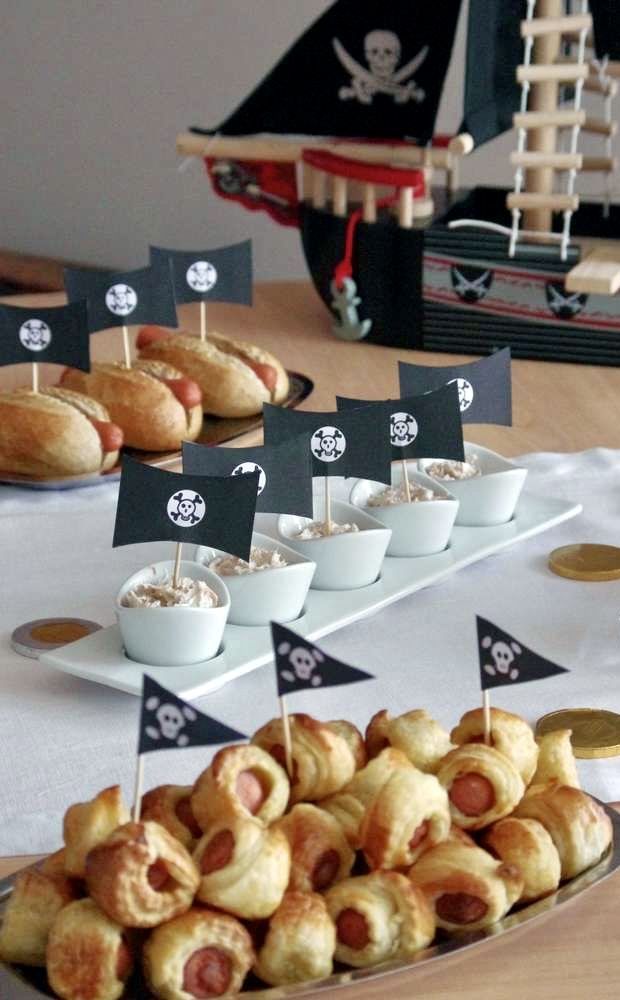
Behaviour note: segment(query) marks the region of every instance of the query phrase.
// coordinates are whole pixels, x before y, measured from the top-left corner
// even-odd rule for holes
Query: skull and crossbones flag
[[[138,755],[153,751],[200,746],[215,745],[247,739],[247,736],[200,712],[145,674],[143,680],[138,749]]]
[[[401,397],[407,397],[432,391],[447,383],[455,383],[458,391],[462,423],[486,423],[512,426],[511,365],[511,348],[505,348],[477,361],[453,366],[438,366],[416,365],[399,361],[399,376]]]
[[[257,494],[258,472],[238,476],[208,477],[169,472],[142,463],[125,456],[123,460],[113,540],[113,547],[143,542],[160,541],[190,542],[218,548],[245,560],[249,558]]]
[[[312,462],[313,476],[338,476],[366,478],[389,484],[391,480],[391,446],[383,424],[374,406],[365,406],[339,412],[315,412],[287,409],[269,404],[263,404],[264,439],[266,444],[276,446],[287,440],[306,433]]]
[[[157,324],[169,327],[178,327],[172,277],[169,265],[165,261],[155,265],[140,269],[113,273],[85,269],[65,268],[64,273],[65,288],[69,302],[86,299],[88,310],[88,325],[91,333],[108,328],[139,324]]]
[[[284,441],[277,445],[240,448],[209,447],[191,442],[182,442],[183,472],[191,474],[207,476],[222,475],[236,476],[257,471],[259,477],[256,510],[267,513],[286,513],[313,517],[312,466],[308,435],[301,435]]]
[[[252,306],[252,244],[250,239],[236,244],[207,250],[190,251],[169,249],[155,246],[150,247],[150,264],[167,264],[171,267],[176,301],[182,303],[207,300]]]
[[[299,690],[341,685],[374,679],[374,675],[348,665],[326,654],[310,641],[303,638],[283,625],[272,622],[271,626],[275,660],[278,695],[283,696]]]
[[[463,435],[457,386],[451,383],[427,394],[398,400],[373,401],[359,400],[336,396],[338,410],[349,410],[362,406],[371,406],[376,410],[390,440],[393,459],[438,458],[464,461]]]
[[[70,366],[85,371],[90,371],[89,334],[86,301],[78,301],[65,306],[38,308],[8,305],[0,305],[0,366],[24,362],[48,362]]]
[[[476,615],[481,686],[482,691],[495,687],[538,680],[568,672],[568,670],[541,656],[517,641],[510,635],[487,620]]]

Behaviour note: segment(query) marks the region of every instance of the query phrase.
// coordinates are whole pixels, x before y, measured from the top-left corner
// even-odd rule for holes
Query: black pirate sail
[[[525,0],[471,0],[468,6],[454,0],[336,0],[284,55],[272,71],[219,127],[179,137],[179,151],[204,156],[215,191],[249,209],[266,211],[279,223],[300,228],[305,256],[316,288],[333,317],[332,329],[337,337],[410,348],[484,355],[509,346],[513,356],[620,365],[620,239],[620,209],[610,204],[614,160],[611,142],[617,114],[611,106],[620,59],[620,12],[617,0],[590,0],[590,13],[572,0],[558,0],[553,15],[541,15]],[[480,187],[457,194],[458,156],[512,128],[515,141],[505,169],[513,189]],[[436,134],[435,121],[459,16],[466,20],[466,66],[461,130],[455,137]],[[581,169],[603,176],[603,205],[580,202],[576,188]],[[593,287],[589,260],[581,267],[582,255],[597,254],[596,239],[611,240],[601,281]],[[584,156],[579,149],[580,131],[589,133],[600,156]],[[446,192],[431,186],[430,171],[445,170]],[[305,164],[303,190],[297,189],[297,162]],[[260,160],[271,146],[275,160]]]

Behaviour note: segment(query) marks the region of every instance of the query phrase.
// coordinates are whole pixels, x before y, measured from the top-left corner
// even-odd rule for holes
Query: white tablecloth
[[[376,674],[377,681],[292,696],[290,710],[306,711],[323,719],[347,717],[363,728],[372,713],[384,706],[394,713],[425,706],[446,728],[455,724],[462,713],[480,702],[474,615],[490,619],[541,654],[571,669],[569,674],[492,693],[495,704],[523,714],[532,723],[545,712],[566,706],[603,707],[620,712],[620,582],[579,583],[554,576],[545,565],[551,549],[571,542],[595,541],[618,544],[620,540],[620,452],[598,449],[576,455],[535,454],[521,460],[530,469],[526,489],[584,503],[583,515],[528,541],[522,542],[321,641],[333,655]],[[132,794],[139,705],[137,698],[54,671],[14,653],[8,643],[14,626],[35,618],[57,615],[91,618],[106,626],[113,623],[112,597],[129,573],[158,557],[169,558],[170,545],[111,548],[117,486],[110,485],[49,494],[0,487],[0,542],[3,559],[0,635],[0,855],[49,851],[61,844],[61,816],[70,803],[87,799],[105,786],[121,782],[128,802]],[[273,669],[265,666],[198,702],[204,711],[248,734],[277,712]],[[146,787],[165,782],[191,783],[213,754],[206,748],[152,753],[146,760]],[[604,800],[620,799],[620,757],[578,763],[584,787]]]

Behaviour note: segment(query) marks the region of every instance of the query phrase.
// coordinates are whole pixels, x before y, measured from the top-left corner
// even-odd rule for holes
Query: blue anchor
[[[334,335],[340,339],[348,341],[359,341],[367,336],[372,326],[372,319],[360,320],[357,307],[361,303],[361,299],[357,294],[357,287],[355,281],[349,277],[343,277],[340,289],[335,281],[331,281],[330,289],[333,296],[332,306],[339,314],[341,323],[333,323],[332,328]]]

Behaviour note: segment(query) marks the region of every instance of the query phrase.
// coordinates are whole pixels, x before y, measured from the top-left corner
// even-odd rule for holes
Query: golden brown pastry
[[[334,885],[325,895],[328,912],[336,926],[336,959],[354,967],[363,967],[391,959],[409,958],[432,941],[435,931],[435,923],[432,911],[423,894],[405,876],[395,872],[377,871],[368,875],[347,879]]]
[[[293,767],[290,798],[291,804],[301,801],[316,801],[336,792],[348,784],[355,772],[357,761],[347,739],[337,733],[330,725],[319,721],[305,714],[297,713],[289,717],[291,734]],[[284,739],[281,718],[270,721],[255,733],[251,742],[261,747],[285,767]]]
[[[333,957],[336,944],[336,933],[334,924],[329,916],[324,898],[316,893],[289,891],[284,896],[281,904],[271,918],[265,941],[258,954],[254,969],[256,975],[267,983],[274,986],[324,978],[333,972]]]
[[[355,758],[356,770],[363,768],[368,761],[364,739],[360,731],[356,726],[346,720],[331,720],[325,724],[347,742]]]
[[[538,756],[538,748],[531,728],[520,716],[492,706],[491,710],[491,745],[510,759],[518,770],[526,786],[529,784],[536,769]],[[484,742],[484,719],[482,707],[465,713],[450,735],[454,744],[461,745],[467,743]]]
[[[107,471],[117,463],[123,436],[121,429],[111,422],[110,415],[104,406],[82,394],[54,387],[44,387],[38,392],[23,388],[8,392],[0,392],[0,469],[7,472],[39,477],[68,476]]]
[[[283,832],[275,827],[267,828],[253,818],[246,819],[231,814],[209,825],[209,830],[200,840],[194,853],[194,860],[200,872],[200,881],[197,893],[197,900],[225,910],[236,916],[249,919],[261,919],[269,916],[277,909],[288,886],[291,864],[291,853],[289,843]]]
[[[90,895],[110,918],[127,927],[144,928],[152,927],[187,910],[191,905],[200,880],[198,871],[189,853],[163,826],[151,821],[128,823],[118,829],[89,853],[86,863],[86,880]]]
[[[66,848],[62,848],[46,857],[41,863],[38,870],[44,874],[52,876],[62,876],[66,874]]]
[[[89,373],[67,368],[61,379],[62,387],[76,390],[97,400],[107,408],[113,421],[122,429],[126,445],[146,451],[180,450],[182,440],[195,440],[202,427],[201,393],[197,385],[179,370],[170,365],[146,361],[136,361],[130,369],[120,362],[94,362]]]
[[[546,783],[552,781],[577,788],[581,787],[574,755],[570,738],[572,731],[568,729],[562,729],[547,733],[535,739],[539,748],[539,752],[537,768],[532,780],[533,785]]]
[[[360,828],[361,846],[370,869],[392,869],[411,865],[426,850],[447,838],[451,825],[451,819],[447,793],[434,775],[424,773],[413,767],[396,769],[367,806]]]
[[[481,843],[484,848],[505,863],[517,867],[523,876],[524,884],[520,898],[523,902],[537,899],[557,889],[560,881],[561,867],[558,853],[549,834],[541,824],[535,820],[509,816],[493,824],[483,835]]]
[[[467,929],[473,930],[489,926],[504,916],[519,897],[523,887],[523,879],[518,869],[498,861],[479,847],[450,840],[425,852],[408,873],[412,883],[421,889],[435,913],[438,926],[450,931]]]
[[[122,927],[105,915],[91,899],[83,899],[70,904],[60,911],[51,929],[47,950],[47,973],[51,987],[62,1000],[118,1000],[124,992],[125,984],[133,969],[133,954]]]
[[[162,785],[149,790],[142,798],[140,816],[142,820],[151,820],[160,824],[174,837],[178,840],[191,852],[202,833],[193,814],[190,799],[192,792],[192,786]]]
[[[453,823],[467,830],[478,830],[511,813],[525,792],[524,784],[516,768],[508,757],[492,747],[482,744],[472,743],[459,746],[443,759],[437,777],[447,791]]]
[[[607,850],[612,841],[613,832],[610,818],[599,804],[583,791],[569,786],[552,783],[531,787],[515,811],[515,816],[538,820],[549,833],[560,857],[562,879],[572,878],[596,863]]]
[[[136,343],[141,359],[153,359],[174,366],[195,381],[202,391],[204,411],[222,417],[243,417],[261,413],[263,403],[279,403],[285,401],[289,388],[289,377],[282,365],[273,355],[253,344],[232,339],[211,331],[205,341],[192,334],[155,326],[146,326],[139,331]]]
[[[63,834],[65,845],[65,870],[68,875],[84,878],[86,869],[86,856],[91,849],[105,840],[112,831],[129,820],[129,811],[123,802],[120,786],[116,785],[105,789],[89,802],[73,804],[65,813],[63,824]]]
[[[233,916],[203,908],[194,908],[154,929],[144,947],[143,958],[145,977],[153,995],[161,1000],[191,1000],[210,997],[237,995],[255,957],[249,932]]]
[[[78,894],[75,883],[60,874],[52,876],[35,869],[18,874],[0,926],[0,960],[26,965],[45,966],[47,941],[52,924],[61,909],[76,898]]]
[[[378,792],[391,775],[398,769],[411,769],[412,766],[407,758],[401,751],[391,748],[387,748],[354,775],[353,779],[341,792],[320,801],[320,807],[330,813],[339,821],[350,845],[356,850],[361,846],[360,828],[367,805]]]
[[[191,802],[193,812],[199,825],[206,832],[211,822],[229,814],[247,818],[254,817],[266,825],[278,818],[284,813],[289,799],[290,785],[286,772],[270,753],[258,746],[250,744],[225,747],[216,754],[208,768],[199,776],[194,786]]]
[[[349,875],[355,859],[354,853],[349,846],[341,826],[337,819],[324,810],[309,803],[298,803],[288,814],[278,821],[277,826],[287,837],[291,850],[291,870],[288,888],[298,892],[309,893],[323,891],[333,884]]]
[[[420,709],[407,712],[392,719],[386,710],[379,711],[372,718],[366,730],[366,745],[369,757],[374,757],[388,745],[401,750],[415,767],[424,772],[436,773],[441,760],[453,747],[448,733],[425,710]]]

